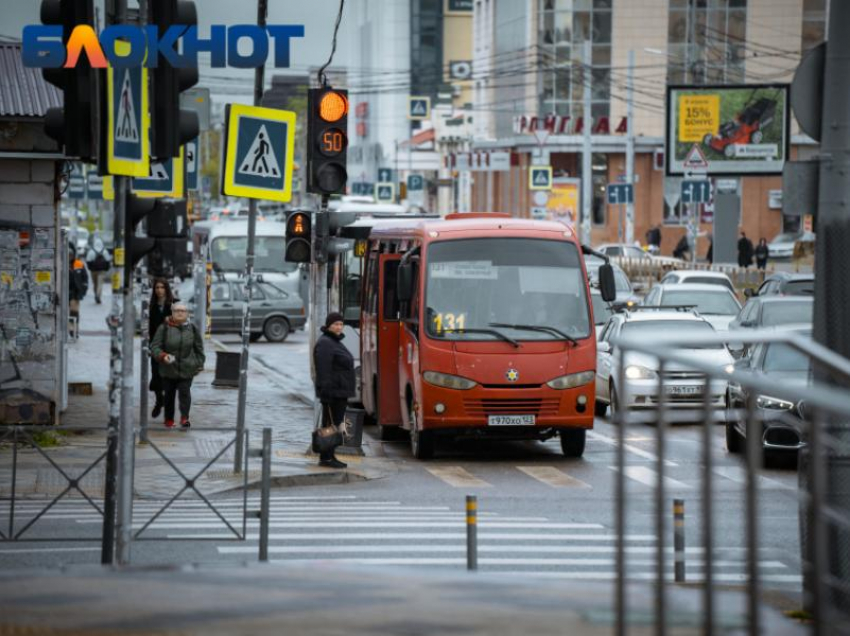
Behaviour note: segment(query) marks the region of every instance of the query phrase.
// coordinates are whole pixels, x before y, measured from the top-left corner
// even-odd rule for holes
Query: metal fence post
[[[477,497],[473,495],[466,495],[466,518],[467,540],[467,570],[477,570],[478,565],[477,560]]]
[[[262,454],[261,506],[260,513],[259,546],[259,560],[262,562],[268,562],[268,551],[270,516],[270,493],[271,459],[272,429],[268,427],[263,429]]]
[[[673,509],[674,517],[673,523],[674,533],[674,554],[675,582],[684,584],[686,577],[685,528],[685,503],[683,499],[674,499]]]

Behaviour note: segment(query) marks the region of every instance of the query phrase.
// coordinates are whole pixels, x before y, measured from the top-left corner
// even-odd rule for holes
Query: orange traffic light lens
[[[342,95],[334,91],[329,91],[322,96],[319,103],[319,115],[321,119],[327,122],[337,122],[348,113],[348,103],[346,98]]]
[[[305,215],[301,214],[297,214],[292,217],[290,225],[290,232],[289,232],[291,236],[299,236],[307,234],[307,228]]]

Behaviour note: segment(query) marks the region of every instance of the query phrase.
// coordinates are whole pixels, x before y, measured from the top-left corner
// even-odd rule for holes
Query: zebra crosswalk
[[[458,568],[466,567],[466,530],[464,506],[409,504],[390,499],[369,499],[351,495],[332,496],[272,497],[269,542],[270,560],[287,563],[328,562],[353,565]],[[613,580],[616,576],[616,535],[610,527],[568,515],[538,516],[480,510],[477,528],[479,569],[506,573],[579,580]],[[205,559],[236,563],[257,560],[260,522],[254,517],[244,519],[245,541],[236,540],[232,532],[203,501],[180,499],[151,523],[145,531],[155,538],[192,541],[194,546],[204,543]],[[642,531],[632,531],[624,537],[628,577],[637,581],[656,578],[656,538],[648,521]],[[781,551],[761,550],[758,563],[763,586],[798,587],[802,583],[798,568]],[[746,552],[741,545],[715,546],[714,579],[719,583],[739,583],[747,580]],[[101,516],[86,503],[78,501],[60,501],[43,516],[46,522],[84,527],[102,523]],[[243,498],[213,501],[220,513],[234,528],[243,528]],[[704,550],[699,545],[686,548],[688,582],[699,582],[705,573]],[[134,505],[134,528],[144,528],[165,503],[160,501],[137,501]],[[16,514],[33,515],[43,507],[39,502],[20,502]],[[673,580],[672,546],[668,546],[665,576]],[[247,508],[252,511],[260,505],[257,496],[247,498]],[[41,547],[21,546],[21,553]],[[542,476],[551,481],[554,476],[547,470]],[[2,552],[9,555],[17,545]]]

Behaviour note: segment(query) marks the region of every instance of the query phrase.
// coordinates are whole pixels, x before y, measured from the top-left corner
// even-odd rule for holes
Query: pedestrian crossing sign
[[[185,147],[181,147],[180,157],[168,159],[164,162],[151,162],[149,172],[145,178],[133,178],[132,189],[133,193],[144,198],[184,198],[184,159]]]
[[[408,119],[413,120],[425,120],[430,118],[430,97],[426,96],[409,96],[409,104]]]
[[[148,70],[142,66],[130,68],[120,68],[110,67],[107,71],[107,101],[108,105],[107,140],[107,169],[110,174],[134,177],[146,177],[150,172],[150,142],[149,137],[150,121],[148,99]],[[127,55],[131,48],[130,43],[115,41],[115,50],[118,55]]]
[[[552,166],[531,166],[529,173],[529,190],[552,190]]]
[[[377,202],[394,202],[395,198],[395,184],[390,182],[380,182],[375,184],[375,198]]]
[[[286,202],[291,201],[296,116],[295,112],[234,104],[227,105],[225,151],[225,164],[222,174],[222,195]]]

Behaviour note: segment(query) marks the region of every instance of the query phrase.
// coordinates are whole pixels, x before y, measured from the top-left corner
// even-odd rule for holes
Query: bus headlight
[[[430,384],[445,388],[460,390],[467,390],[471,389],[477,385],[477,383],[469,379],[453,375],[430,371],[426,371],[423,375],[423,379]]]
[[[575,388],[589,383],[595,380],[595,371],[586,371],[562,376],[547,382],[547,386],[553,389],[562,390],[564,389]]]

